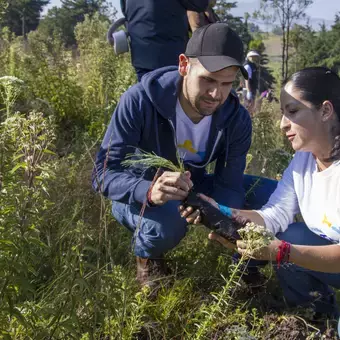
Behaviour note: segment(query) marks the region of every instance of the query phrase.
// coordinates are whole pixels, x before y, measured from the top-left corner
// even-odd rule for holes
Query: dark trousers
[[[135,68],[135,70],[137,77],[138,82],[140,82],[143,76],[147,73],[151,71],[152,71],[152,70],[141,68]]]

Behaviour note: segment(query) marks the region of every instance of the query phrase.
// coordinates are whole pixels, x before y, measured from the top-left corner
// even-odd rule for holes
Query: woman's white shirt
[[[329,167],[321,172],[318,171],[316,161],[313,155],[307,152],[297,152],[286,170],[275,191],[271,196],[267,204],[257,211],[263,218],[267,228],[275,234],[286,230],[289,224],[293,222],[295,215],[300,212],[305,222],[309,229],[321,237],[329,240],[335,243],[339,243],[340,239],[340,161],[335,162]]]

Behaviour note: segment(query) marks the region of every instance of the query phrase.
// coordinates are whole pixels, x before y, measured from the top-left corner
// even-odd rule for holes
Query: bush
[[[265,101],[261,107],[261,111],[256,114],[253,119],[253,129],[252,144],[249,153],[251,156],[251,161],[247,168],[248,173],[275,179],[280,177],[292,158],[292,150],[288,145],[281,133],[279,126],[280,122],[280,118],[278,113],[279,109],[277,104]]]

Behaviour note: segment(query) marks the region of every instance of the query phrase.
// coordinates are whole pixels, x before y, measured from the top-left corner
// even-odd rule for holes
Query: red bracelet
[[[291,244],[287,242],[282,240],[279,246],[279,248],[276,257],[277,267],[279,268],[281,263],[284,262],[286,263],[289,262]]]
[[[147,200],[149,204],[149,205],[153,206],[155,205],[151,198],[151,195],[154,183],[152,183],[148,190],[147,195]]]
[[[162,168],[158,168],[149,188],[147,192],[146,199],[150,206],[155,206],[156,204],[152,201],[151,197],[151,193],[154,185],[159,177],[163,174],[164,170]]]

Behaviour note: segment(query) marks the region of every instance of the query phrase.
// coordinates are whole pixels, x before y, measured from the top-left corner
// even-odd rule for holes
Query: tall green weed
[[[167,257],[173,273],[169,283],[162,288],[155,300],[150,300],[146,291],[140,291],[135,280],[135,264],[130,242],[131,235],[112,218],[110,202],[96,195],[91,188],[91,174],[95,150],[121,94],[136,81],[128,56],[116,57],[104,39],[109,24],[94,16],[78,26],[76,30],[78,49],[66,51],[58,36],[49,37],[38,31],[29,33],[26,42],[3,31],[0,40],[0,77],[13,75],[24,82],[22,90],[14,97],[10,91],[0,99],[1,120],[0,135],[0,337],[6,339],[192,339],[201,335],[201,339],[264,339],[267,330],[260,311],[252,308],[237,273],[230,277],[231,252],[208,240],[206,229],[200,226],[191,226],[185,239]],[[281,172],[288,157],[284,152],[289,151],[279,135],[277,108],[264,105],[260,114],[253,119],[254,135],[252,148],[248,157],[248,172],[274,177]],[[237,295],[230,294],[236,286],[241,292]],[[273,155],[278,155],[278,160],[272,163]]]
[[[280,110],[278,104],[264,101],[259,112],[252,118],[253,131],[252,140],[252,144],[248,155],[251,159],[247,167],[247,173],[255,175],[262,176],[274,179],[281,178],[283,172],[292,158],[293,151],[286,141],[280,130],[280,119],[281,121]]]

